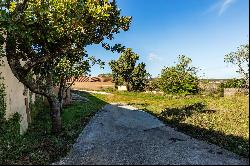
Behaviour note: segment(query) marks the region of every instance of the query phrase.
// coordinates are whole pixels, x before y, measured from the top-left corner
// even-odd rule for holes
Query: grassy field
[[[19,136],[17,133],[8,133],[8,130],[4,135],[0,135],[0,165],[11,165],[16,164],[21,165],[25,164],[30,165],[35,165],[39,164],[46,165],[56,161],[67,154],[73,144],[80,133],[93,115],[102,107],[103,107],[106,103],[90,95],[86,95],[91,101],[87,103],[74,103],[64,109],[62,115],[63,129],[62,133],[58,136],[54,136],[51,132],[51,122],[48,109],[42,103],[38,103],[34,106],[32,111],[33,115],[33,123],[29,127],[28,131],[23,136]]]
[[[248,119],[249,115],[248,102],[248,96],[221,97],[203,96],[198,95],[194,96],[164,96],[152,94],[127,92],[113,92],[113,95],[105,95],[95,94],[96,97],[109,103],[112,102],[128,104],[136,107],[154,115],[176,129],[201,140],[204,140],[218,145],[245,157],[249,157],[249,123]]]
[[[249,137],[248,118],[249,114],[248,109],[248,97],[244,96],[237,96],[225,98],[221,97],[197,96],[182,97],[174,96],[165,96],[142,93],[115,92],[111,95],[101,95],[99,94],[91,95],[80,93],[91,100],[87,103],[75,103],[65,108],[62,114],[63,130],[59,136],[55,136],[50,133],[51,123],[48,109],[40,104],[35,105],[33,113],[33,121],[25,135],[21,136],[6,133],[0,136],[0,165],[9,164],[49,164],[58,160],[67,154],[78,136],[93,115],[102,107],[108,103],[114,102],[128,104],[144,110],[156,116],[171,126],[196,138],[213,143],[225,148],[245,157],[249,157]]]

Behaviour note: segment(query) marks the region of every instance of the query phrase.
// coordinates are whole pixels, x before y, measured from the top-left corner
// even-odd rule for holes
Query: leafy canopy
[[[246,85],[248,88],[249,84],[249,44],[245,44],[247,45],[241,45],[236,52],[232,52],[226,55],[225,56],[224,60],[226,63],[230,63],[237,66],[238,70],[235,72],[238,72],[241,76],[244,80],[245,78]]]
[[[131,91],[140,91],[144,90],[145,86],[146,86],[149,74],[147,72],[145,68],[147,66],[143,63],[139,63],[136,67],[136,63],[138,59],[139,61],[139,55],[133,52],[131,48],[127,48],[121,55],[117,61],[113,60],[109,63],[110,66],[112,70],[113,80],[115,82],[116,86],[125,85],[126,85],[128,90]]]
[[[177,94],[194,94],[198,92],[198,77],[196,76],[197,70],[197,68],[190,65],[192,61],[191,59],[184,55],[179,55],[178,60],[178,62],[176,66],[168,67],[166,67],[162,70],[161,75],[159,79],[159,85],[161,90],[166,93]]]
[[[90,70],[91,63],[97,63],[102,64],[100,60],[88,56],[88,54],[85,49],[87,45],[100,44],[107,50],[122,52],[125,48],[120,44],[111,46],[103,41],[113,40],[115,34],[128,30],[131,22],[131,17],[127,17],[121,16],[120,11],[117,6],[115,0],[111,1],[107,0],[2,0],[0,3],[0,48],[2,56],[6,56],[11,69],[16,78],[33,92],[47,97],[51,107],[52,127],[53,132],[58,133],[61,125],[60,114],[62,104],[63,92],[66,88],[66,81],[68,78],[75,77],[85,74]],[[59,90],[58,95],[54,94],[53,89],[55,85],[59,86]],[[5,49],[1,46],[5,44]]]
[[[55,80],[59,80],[59,76],[69,77],[73,75],[79,76],[89,71],[91,61],[102,63],[94,58],[89,58],[85,48],[88,45],[101,43],[105,49],[121,52],[124,48],[119,43],[112,47],[103,41],[106,39],[112,40],[114,34],[118,33],[122,30],[127,31],[130,25],[131,17],[120,16],[120,11],[116,5],[115,1],[101,0],[13,0],[2,0],[0,4],[1,5],[0,30],[1,42],[7,42],[6,50],[8,59],[15,60],[15,68],[18,72],[14,74],[18,77],[32,75],[41,76],[39,80],[45,79],[52,74]],[[23,79],[20,79],[24,84],[30,82]],[[20,59],[24,64],[18,64]],[[27,86],[31,89],[36,89],[31,86]],[[4,36],[7,36],[6,41]]]

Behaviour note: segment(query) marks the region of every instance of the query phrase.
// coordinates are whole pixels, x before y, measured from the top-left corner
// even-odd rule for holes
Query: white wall
[[[5,57],[0,60],[3,60],[4,62],[2,66],[0,66],[0,73],[2,73],[1,76],[4,77],[3,82],[5,86],[6,96],[6,106],[7,104],[6,113],[6,118],[9,119],[13,114],[17,112],[21,115],[20,130],[21,134],[25,132],[27,130],[28,126],[28,122],[27,111],[25,103],[25,97],[29,104],[30,100],[29,102],[29,91],[26,91],[27,92],[25,96],[24,94],[24,90],[25,90],[24,85],[20,82],[18,80],[13,74],[7,62],[7,60]],[[33,98],[32,100],[34,101],[34,95],[31,97]]]

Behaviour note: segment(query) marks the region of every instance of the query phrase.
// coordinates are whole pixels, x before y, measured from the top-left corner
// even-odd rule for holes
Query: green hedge
[[[246,85],[246,81],[243,79],[229,79],[231,80],[227,80],[226,82],[220,84],[220,87],[225,88],[244,88]]]
[[[226,88],[245,88],[246,86],[246,81],[243,79],[237,79],[233,78],[235,79],[231,79],[224,82],[219,85],[218,92],[219,92],[222,97],[223,95],[225,87]]]

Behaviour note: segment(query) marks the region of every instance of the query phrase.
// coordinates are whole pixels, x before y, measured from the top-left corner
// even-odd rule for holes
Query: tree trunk
[[[59,100],[60,106],[60,111],[62,114],[63,108],[63,98],[60,102]]]
[[[64,99],[62,98],[59,99],[60,112],[61,114],[63,110],[63,105]]]
[[[12,72],[17,79],[27,87],[34,93],[47,97],[50,107],[52,123],[52,132],[58,135],[61,131],[62,125],[61,126],[60,108],[60,104],[58,99],[54,96],[53,91],[53,82],[52,75],[46,75],[45,80],[42,80],[39,85],[38,82],[32,77],[33,78],[28,77],[30,70],[26,69],[21,63],[19,58],[16,54],[16,40],[13,35],[13,34],[8,33],[7,36],[6,41],[7,39],[6,46],[6,55],[8,63],[12,71]]]
[[[59,88],[58,95],[58,99],[60,106],[60,110],[62,114],[63,107],[64,95],[64,94],[66,82],[66,78],[65,80],[64,77],[61,77]]]
[[[131,89],[129,82],[125,82],[125,87],[126,85],[127,91],[129,91],[130,93]]]
[[[63,97],[64,93],[63,94],[63,89],[60,88],[58,94],[58,100],[60,107],[60,111],[62,114],[63,106],[63,101],[64,101]]]
[[[61,132],[62,126],[60,112],[61,114],[60,107],[61,109],[60,103],[56,98],[52,97],[48,97],[48,101],[50,106],[51,113],[52,127],[52,132],[55,134],[59,134]]]

